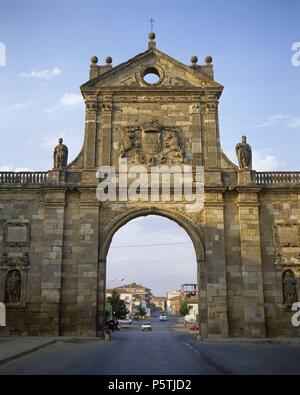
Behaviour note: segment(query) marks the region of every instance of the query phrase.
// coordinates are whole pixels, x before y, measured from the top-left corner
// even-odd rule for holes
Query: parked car
[[[142,331],[152,331],[152,326],[150,322],[144,322],[142,325]]]
[[[166,313],[160,313],[160,318],[159,316],[160,321],[167,321],[167,317]]]
[[[120,319],[118,320],[120,325],[126,325],[130,324],[128,325],[132,324],[132,319],[130,318],[126,318],[128,319]]]
[[[194,331],[199,330],[199,325],[197,323],[193,323],[189,328],[189,329]]]

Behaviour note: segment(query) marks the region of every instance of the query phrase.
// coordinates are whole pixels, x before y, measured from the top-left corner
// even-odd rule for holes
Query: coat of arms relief
[[[121,143],[120,156],[128,159],[129,164],[140,164],[151,165],[151,166],[163,164],[173,165],[183,163],[184,159],[184,151],[181,134],[179,129],[175,127],[163,126],[157,121],[153,121],[145,123],[141,126],[128,127],[122,131],[122,139]]]
[[[275,264],[284,265],[295,265],[300,264],[300,225],[296,223],[285,222],[287,223],[279,223],[274,225],[273,230],[273,234],[275,249],[275,256],[276,254]]]

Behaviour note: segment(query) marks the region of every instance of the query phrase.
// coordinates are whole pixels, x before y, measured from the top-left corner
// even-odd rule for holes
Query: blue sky
[[[6,66],[0,66],[0,131],[1,143],[0,170],[21,169],[46,170],[52,167],[53,148],[58,138],[62,136],[69,148],[69,160],[74,159],[82,145],[84,130],[84,110],[80,97],[79,86],[88,79],[90,56],[97,55],[101,64],[109,54],[113,59],[114,66],[147,49],[150,16],[155,19],[154,29],[158,48],[184,63],[189,64],[191,55],[197,55],[200,63],[206,55],[212,55],[215,71],[215,79],[225,86],[219,107],[221,140],[224,151],[236,162],[234,148],[242,134],[246,134],[254,152],[253,166],[258,170],[299,170],[300,130],[300,68],[292,65],[292,44],[300,41],[299,19],[300,13],[300,0],[206,0],[114,0],[108,1],[96,0],[0,0],[0,42],[6,46]],[[137,229],[142,243],[150,243],[157,233],[166,240],[185,240],[186,235],[175,229],[170,221],[167,226],[164,219],[155,219],[153,225],[154,232],[151,236],[146,231],[149,224],[143,217],[144,226],[133,221],[125,227],[125,233],[115,237],[112,243],[131,243],[131,234],[136,234]],[[127,279],[141,281],[149,279],[149,275],[135,277],[137,272],[134,264],[125,270],[127,264],[117,271],[118,263],[122,259],[128,263],[131,259],[128,249],[111,249],[110,255],[111,263],[108,274],[109,280],[122,276],[127,272]],[[161,266],[159,279],[155,286],[157,292],[165,292],[167,286],[173,284],[169,277],[170,267],[179,273],[182,268],[181,252],[174,256],[173,263],[167,262],[164,266],[165,254],[163,247],[153,251]],[[178,286],[183,282],[190,281],[195,274],[192,253],[186,251],[186,274],[177,275]],[[134,250],[134,256],[142,260],[147,254],[147,248]]]
[[[196,54],[201,61],[208,54],[213,55],[216,80],[224,85],[225,89],[220,102],[220,123],[221,139],[224,151],[235,161],[234,147],[242,134],[246,133],[254,151],[254,167],[260,170],[272,169],[299,170],[298,150],[300,139],[300,67],[292,66],[292,43],[300,41],[299,22],[300,0],[226,0],[203,1],[199,0],[137,0],[117,1],[87,0],[83,1],[59,0],[0,0],[0,41],[6,45],[6,67],[0,67],[0,136],[5,149],[1,154],[0,168],[27,168],[37,170],[48,170],[52,165],[52,149],[58,137],[63,136],[70,151],[70,161],[76,156],[82,145],[84,129],[84,110],[79,99],[79,86],[87,80],[91,55],[98,55],[101,64],[106,55],[112,56],[114,66],[146,49],[150,16],[155,19],[154,27],[157,37],[157,47],[182,62],[189,63],[191,55]]]
[[[131,221],[121,228],[114,236],[108,256],[107,261],[107,287],[115,287],[127,283],[135,282],[140,283],[152,289],[152,293],[157,296],[164,296],[166,292],[175,289],[179,289],[181,284],[186,283],[196,283],[197,265],[195,251],[191,240],[186,231],[174,222],[168,219],[159,216],[149,215],[151,216],[137,218]],[[149,248],[144,244],[150,244]],[[127,248],[120,248],[125,245]]]

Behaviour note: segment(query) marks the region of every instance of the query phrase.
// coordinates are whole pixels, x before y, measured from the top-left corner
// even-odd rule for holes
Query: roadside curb
[[[56,337],[53,339],[48,340],[43,343],[24,350],[16,353],[10,356],[3,358],[0,357],[0,366],[10,361],[29,354],[43,348],[53,344],[62,342],[65,343],[80,343],[90,341],[103,341],[105,340],[99,337],[83,337],[77,336],[71,337],[67,336],[67,337],[62,336],[60,337]]]
[[[206,344],[214,343],[215,344],[219,343],[220,344],[226,344],[224,343],[231,344],[266,344],[264,345],[271,344],[278,345],[283,344],[287,344],[300,345],[300,338],[277,338],[279,339],[273,338],[252,339],[242,338],[231,339],[229,338],[224,338],[222,339],[208,339],[200,340],[199,342]]]
[[[35,346],[31,348],[17,353],[8,357],[1,359],[0,360],[0,365],[4,364],[10,361],[26,355],[36,351],[49,345],[56,343],[59,340],[55,339],[53,340],[49,340],[48,342]]]

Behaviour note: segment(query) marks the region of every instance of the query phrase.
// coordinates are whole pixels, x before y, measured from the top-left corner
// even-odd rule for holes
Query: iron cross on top
[[[155,22],[155,21],[151,16],[151,19],[149,21],[151,25],[151,32],[153,32],[153,22]]]

